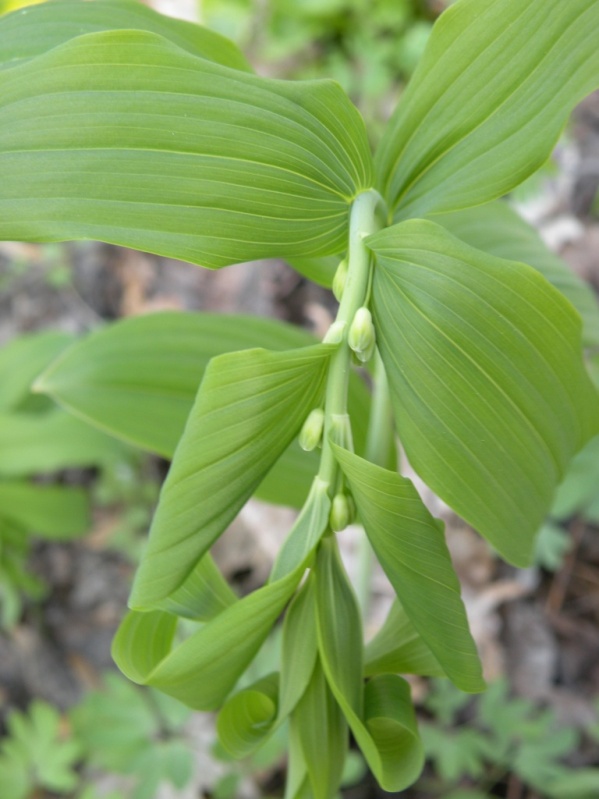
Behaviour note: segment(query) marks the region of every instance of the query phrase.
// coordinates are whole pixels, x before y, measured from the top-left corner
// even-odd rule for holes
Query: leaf
[[[329,256],[297,258],[293,257],[287,259],[292,268],[308,279],[326,288],[331,288],[332,286],[335,273],[341,260],[341,255],[331,255]]]
[[[580,319],[566,300],[538,272],[522,264],[494,258],[464,244],[432,222],[415,220],[394,226],[367,239],[377,258],[373,289],[373,312],[381,353],[389,379],[398,431],[409,461],[425,482],[496,547],[505,559],[516,565],[528,565],[532,556],[534,536],[549,507],[554,490],[572,456],[599,430],[597,395],[584,370],[580,352]]]
[[[277,321],[248,316],[169,312],[161,312],[122,320],[100,329],[71,347],[37,379],[35,389],[50,395],[70,412],[130,443],[171,458],[182,434],[205,368],[212,357],[228,352],[255,347],[283,350],[317,343],[313,337],[301,329]],[[294,441],[256,490],[262,500],[299,507],[303,505],[318,465],[318,454],[304,452]],[[349,408],[355,421],[354,436],[358,452],[364,447],[369,405],[368,391],[358,375],[352,374],[349,392]]]
[[[64,740],[60,730],[61,718],[57,710],[45,702],[34,700],[29,707],[27,714],[14,711],[6,718],[9,737],[2,740],[2,757],[18,769],[20,763],[26,766],[31,788],[43,787],[56,792],[70,792],[76,787],[78,780],[74,767],[80,756],[80,746],[73,740]]]
[[[0,412],[4,412],[16,410],[29,394],[31,385],[40,372],[65,349],[72,340],[70,335],[56,331],[39,333],[26,335],[16,338],[0,350]]]
[[[176,618],[161,611],[142,613],[133,611],[126,615],[113,641],[113,658],[123,673],[135,682],[151,685],[178,699],[194,709],[215,710],[221,706],[262,645],[276,620],[295,591],[313,554],[308,552],[306,558],[294,570],[280,579],[274,580],[230,606],[209,621],[178,646],[171,649]],[[324,530],[317,533],[309,527],[319,518],[319,514],[307,514],[299,516],[294,529],[300,529],[306,538],[317,541]],[[329,499],[325,495],[311,495],[309,502],[319,503]]]
[[[371,186],[371,161],[363,122],[339,86],[329,81],[294,83],[265,79],[194,57],[157,34],[138,31],[108,31],[78,37],[25,63],[0,72],[0,238],[28,241],[51,241],[92,238],[184,260],[210,268],[264,257],[327,255],[343,249],[347,233],[349,206],[357,194]]]
[[[599,27],[599,6],[595,0],[528,0],[463,0],[445,11],[434,27],[422,59],[387,128],[377,154],[376,165],[384,196],[400,218],[457,210],[481,204],[500,197],[523,181],[546,161],[574,105],[599,85],[599,51],[596,46],[596,32]]]
[[[366,646],[364,672],[365,676],[373,676],[386,673],[413,674],[444,677],[445,673],[423,640],[416,631],[398,600],[395,600],[383,625],[376,635]]]
[[[135,579],[130,604],[132,608],[147,609],[176,591],[254,491],[264,476],[296,435],[310,410],[319,403],[332,347],[320,345],[315,347],[278,353],[258,349],[226,354],[213,359],[207,369],[196,401],[162,490],[150,533],[149,543]]]
[[[360,615],[353,592],[342,568],[334,539],[330,537],[324,539],[319,550],[314,571],[316,576],[317,622],[319,652],[324,672],[334,697],[339,704],[355,738],[379,784],[385,791],[399,791],[413,783],[421,771],[424,760],[408,685],[402,678],[392,675],[373,677],[362,690],[362,643]]]
[[[448,677],[462,690],[473,692],[484,690],[480,661],[469,628],[464,606],[460,596],[460,585],[453,569],[444,536],[442,523],[434,519],[424,505],[412,483],[398,474],[379,467],[333,444],[333,451],[349,484],[369,540],[409,619]]]
[[[320,662],[317,660],[309,683],[294,712],[293,721],[303,754],[313,799],[329,799],[337,793],[342,776],[345,757],[348,746],[348,727],[340,708],[328,685]]]
[[[434,762],[435,768],[444,783],[452,783],[464,776],[469,776],[475,779],[481,776],[485,769],[486,741],[480,731],[470,728],[454,730],[447,730],[436,727],[430,724],[422,724],[422,735],[427,757]]]
[[[243,55],[231,41],[206,28],[156,13],[140,3],[126,0],[95,0],[89,3],[78,0],[54,0],[50,3],[24,8],[3,18],[0,27],[0,63],[4,68],[13,67],[23,61],[42,54],[82,34],[108,30],[141,30],[160,34],[189,53],[239,70],[249,71],[249,67]]]
[[[536,269],[567,298],[581,315],[583,322],[583,345],[594,347],[599,346],[599,305],[592,288],[574,273],[563,260],[553,253],[544,243],[535,229],[505,202],[494,202],[486,205],[454,213],[436,216],[434,220],[469,245],[501,258],[525,263]]]
[[[81,535],[87,531],[91,523],[88,499],[84,490],[72,487],[35,485],[18,481],[0,481],[0,516],[24,527],[29,530],[49,539],[61,540]]]
[[[96,466],[113,461],[123,453],[123,446],[99,431],[58,408],[41,414],[15,413],[0,413],[0,477],[19,477],[75,467]]]
[[[221,710],[217,720],[217,731],[220,742],[230,755],[237,759],[248,757],[264,740],[266,735],[271,733],[277,715],[279,674],[272,674],[261,679],[229,698]]]
[[[189,576],[177,590],[158,605],[160,609],[185,618],[196,620],[208,620],[237,601],[237,597],[229,586],[214,562],[210,554],[206,554],[198,562]]]
[[[599,495],[599,438],[594,437],[576,456],[571,462],[563,480],[560,484],[555,495],[551,513],[552,517],[561,520],[565,520],[578,513],[585,514]]]
[[[317,657],[317,641],[314,621],[315,607],[314,581],[308,578],[292,602],[286,614],[283,626],[279,707],[278,716],[281,721],[291,713],[306,690],[313,675]]]
[[[137,651],[151,641],[149,617],[154,617],[153,624],[165,631],[176,618],[159,611],[147,613],[130,612],[121,624],[113,642],[113,658],[123,673],[135,682],[153,686],[197,710],[215,710],[220,707],[257,652],[296,587],[301,575],[293,574],[283,580],[265,586],[232,605],[207,623],[170,652],[170,645],[155,650],[155,655],[140,668]],[[161,631],[160,640],[167,642]]]

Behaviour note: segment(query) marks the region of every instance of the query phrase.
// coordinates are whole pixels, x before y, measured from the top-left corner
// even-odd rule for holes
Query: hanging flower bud
[[[299,443],[302,449],[306,451],[312,451],[321,443],[325,419],[325,415],[323,409],[314,409],[309,414],[303,425],[299,435]]]
[[[376,338],[375,331],[370,311],[365,307],[361,307],[356,311],[348,333],[348,343],[351,349],[359,356],[362,354],[367,355],[366,360],[371,356],[374,349]],[[359,359],[364,362],[362,358]]]
[[[346,324],[346,322],[342,321],[336,321],[332,323],[324,337],[323,342],[325,344],[338,344],[342,342]]]
[[[331,529],[335,532],[339,532],[345,529],[348,525],[350,521],[350,509],[348,499],[346,495],[342,493],[337,493],[333,499],[331,509],[329,522]]]
[[[372,357],[374,353],[376,343],[374,339],[373,340],[371,346],[367,349],[363,351],[358,351],[354,353],[356,357],[361,364],[366,364]]]
[[[343,259],[339,264],[335,273],[332,285],[332,290],[334,295],[338,302],[340,302],[343,294],[343,292],[347,278],[348,270],[348,263],[346,259]]]

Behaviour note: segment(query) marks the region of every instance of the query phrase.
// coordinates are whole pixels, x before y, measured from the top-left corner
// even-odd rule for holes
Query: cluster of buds
[[[376,335],[371,313],[364,305],[356,311],[348,333],[348,342],[349,346],[361,363],[365,363],[369,361],[374,352],[376,341]]]

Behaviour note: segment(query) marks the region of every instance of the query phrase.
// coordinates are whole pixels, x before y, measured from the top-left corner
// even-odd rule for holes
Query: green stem
[[[378,229],[378,222],[374,213],[380,198],[377,192],[370,190],[359,195],[353,203],[350,220],[348,263],[348,274],[336,319],[337,323],[345,323],[342,340],[332,358],[327,381],[325,404],[325,423],[322,453],[319,472],[319,477],[329,485],[329,493],[334,493],[338,474],[338,468],[329,443],[329,433],[334,435],[336,422],[347,415],[347,402],[348,384],[351,367],[351,353],[347,343],[347,333],[352,320],[357,310],[364,304],[368,288],[371,255],[364,243],[364,238]]]
[[[380,355],[377,349],[375,355],[372,398],[367,435],[365,456],[368,461],[386,468],[389,464],[390,440],[393,434],[391,402],[386,372]],[[359,540],[358,557],[359,572],[357,576],[356,593],[364,620],[368,614],[374,555],[366,534],[363,530]]]

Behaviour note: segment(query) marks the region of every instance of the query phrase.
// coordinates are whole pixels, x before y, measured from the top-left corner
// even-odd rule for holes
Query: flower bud
[[[343,259],[339,264],[335,273],[332,285],[332,290],[334,295],[338,302],[340,302],[343,294],[348,272],[348,263],[346,259]]]
[[[354,354],[361,365],[366,364],[372,357],[374,353],[376,344],[374,339],[371,345],[368,349],[362,351],[358,351],[354,353]]]
[[[356,311],[348,333],[348,343],[351,349],[358,354],[364,353],[368,353],[372,354],[376,339],[375,331],[370,311],[364,306]]]
[[[343,321],[335,321],[329,328],[323,339],[323,344],[340,344],[343,339],[344,331],[347,323]]]
[[[306,451],[312,451],[319,445],[322,439],[325,417],[323,409],[314,409],[309,414],[303,425],[299,435],[299,443],[302,449]]]
[[[343,530],[348,526],[350,519],[350,508],[347,496],[342,493],[337,493],[333,499],[331,509],[329,522],[331,529],[335,532],[339,532]]]

